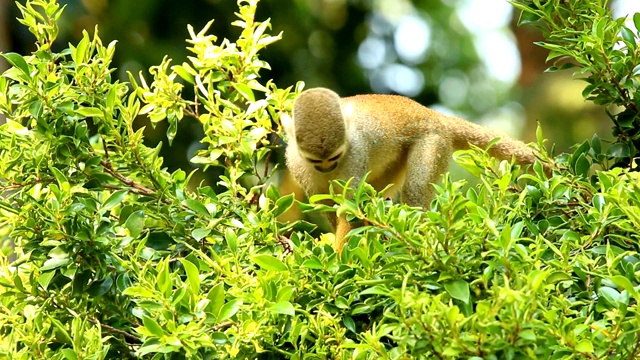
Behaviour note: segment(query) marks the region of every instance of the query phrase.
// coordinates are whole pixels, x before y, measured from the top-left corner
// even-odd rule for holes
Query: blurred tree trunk
[[[10,38],[9,19],[10,7],[13,3],[9,0],[0,0],[0,52],[8,52],[11,48]],[[0,73],[7,69],[8,65],[4,59],[0,57]]]
[[[11,45],[9,33],[9,7],[13,5],[13,2],[9,0],[0,0],[0,52],[6,52],[11,50]],[[5,243],[0,242],[0,246],[4,249],[7,245],[11,250],[15,249],[15,244],[12,239],[7,239]],[[8,63],[0,56],[0,75],[8,68]],[[8,259],[9,263],[15,261],[16,257],[15,253],[12,252]],[[4,124],[6,120],[4,115],[0,113],[0,124]]]
[[[572,70],[567,70],[550,73],[543,72],[553,63],[545,63],[549,51],[535,44],[535,42],[545,40],[540,31],[531,26],[516,26],[518,12],[516,11],[511,25],[521,57],[521,72],[518,84],[521,90],[519,102],[524,106],[527,118],[526,134],[535,134],[538,121],[542,126],[544,135],[550,142],[546,145],[556,144],[556,153],[569,151],[572,146],[592,137],[595,132],[605,138],[611,138],[611,123],[602,108],[584,100],[581,93],[586,83],[579,81],[572,76]],[[524,136],[529,140],[535,136]]]
[[[9,8],[13,3],[9,0],[0,0],[0,52],[4,52],[9,51],[11,47],[9,35]],[[0,73],[4,72],[7,69],[8,65],[4,59],[0,57]],[[5,119],[4,115],[0,114],[0,124],[4,123]]]

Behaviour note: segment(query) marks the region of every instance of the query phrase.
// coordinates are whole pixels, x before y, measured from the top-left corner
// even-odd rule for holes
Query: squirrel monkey
[[[445,115],[430,109],[408,98],[395,95],[361,95],[343,98],[327,88],[313,88],[303,92],[295,99],[292,118],[284,114],[281,118],[289,142],[286,151],[287,166],[293,177],[309,196],[316,194],[328,193],[330,181],[336,179],[347,180],[354,177],[354,183],[358,182],[370,171],[367,181],[379,191],[393,184],[384,195],[392,198],[399,193],[401,201],[412,206],[427,207],[432,199],[434,190],[432,186],[447,169],[453,150],[468,149],[469,143],[485,149],[494,138],[501,138],[489,150],[489,154],[500,159],[510,159],[514,157],[519,164],[530,164],[536,160],[536,152],[522,142],[462,119]],[[339,254],[344,246],[344,238],[351,228],[345,216],[338,217],[333,213],[328,213],[328,219],[336,235],[334,248]]]

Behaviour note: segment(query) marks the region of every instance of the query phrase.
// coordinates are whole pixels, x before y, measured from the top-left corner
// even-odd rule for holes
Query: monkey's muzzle
[[[327,173],[331,172],[337,168],[338,164],[338,162],[336,162],[326,167],[324,167],[320,165],[313,166],[319,172],[323,173]]]

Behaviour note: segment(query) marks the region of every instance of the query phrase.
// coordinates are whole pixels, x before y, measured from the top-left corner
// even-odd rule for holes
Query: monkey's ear
[[[289,115],[285,113],[281,113],[280,116],[280,120],[281,124],[285,131],[288,137],[293,137],[295,133],[294,125],[294,121],[293,120]]]

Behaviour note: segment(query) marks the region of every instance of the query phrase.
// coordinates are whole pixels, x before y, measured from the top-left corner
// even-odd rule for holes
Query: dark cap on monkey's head
[[[297,145],[302,150],[322,158],[327,158],[341,146],[345,143],[346,137],[346,128],[340,104],[340,97],[334,92],[328,89],[322,88],[313,88],[303,92],[295,99],[293,110],[293,115]]]

